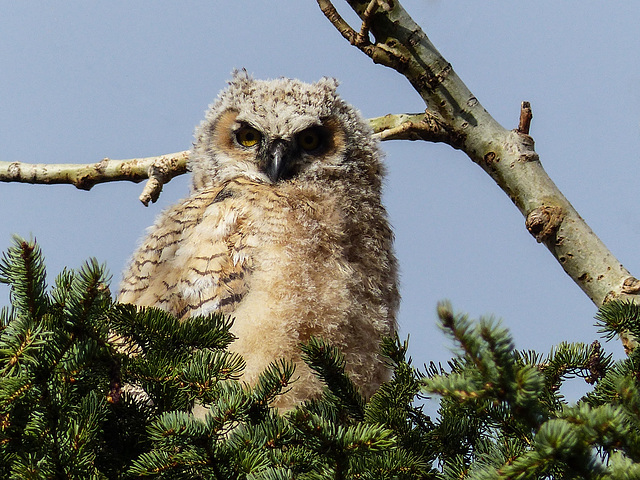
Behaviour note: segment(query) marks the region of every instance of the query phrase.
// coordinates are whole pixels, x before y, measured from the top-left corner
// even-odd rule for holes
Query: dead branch
[[[519,123],[517,130],[520,133],[527,135],[529,135],[530,127],[531,122],[533,117],[530,103],[525,101],[521,105],[521,109]]]

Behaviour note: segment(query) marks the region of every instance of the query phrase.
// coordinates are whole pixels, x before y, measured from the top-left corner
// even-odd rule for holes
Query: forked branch
[[[598,306],[610,299],[625,295],[637,296],[640,292],[639,282],[625,269],[588,226],[544,171],[529,133],[532,115],[529,102],[523,102],[517,129],[507,131],[484,108],[430,41],[427,36],[403,8],[398,0],[345,0],[363,21],[359,29],[352,28],[339,14],[330,0],[316,0],[327,18],[348,41],[369,56],[374,62],[386,65],[406,77],[423,99],[428,109],[424,116],[406,116],[400,124],[389,122],[378,133],[382,139],[398,138],[416,140],[441,141],[463,151],[489,174],[514,203],[526,219],[525,225],[538,242],[544,243],[568,274]],[[386,123],[382,116],[379,123]]]

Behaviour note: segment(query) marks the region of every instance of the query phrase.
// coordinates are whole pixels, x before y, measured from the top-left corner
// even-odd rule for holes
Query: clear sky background
[[[65,1],[3,2],[0,11],[0,160],[40,163],[93,163],[105,157],[120,159],[158,155],[190,148],[193,130],[234,69],[244,67],[257,78],[296,77],[309,82],[329,75],[341,80],[340,94],[368,117],[424,110],[423,102],[402,75],[378,65],[348,44],[324,17],[313,0],[247,1]],[[638,62],[640,3],[617,1],[510,1],[402,0],[406,8],[484,106],[506,128],[516,128],[521,100],[531,101],[534,116],[531,131],[545,169],[583,217],[631,273],[640,276],[639,148],[640,144],[640,66]],[[458,311],[501,318],[511,331],[518,348],[547,352],[562,340],[590,342],[599,337],[594,322],[595,307],[544,248],[525,230],[523,217],[487,175],[460,152],[443,145],[400,141],[383,143],[388,167],[385,201],[396,235],[396,249],[401,269],[402,306],[399,319],[401,335],[408,336],[415,365],[449,359],[451,345],[436,326],[436,303],[447,298]],[[7,250],[13,233],[35,237],[45,253],[51,283],[64,266],[78,267],[91,255],[106,263],[113,276],[112,291],[116,291],[122,269],[140,238],[162,209],[187,195],[189,179],[185,176],[167,183],[158,203],[146,208],[137,200],[143,184],[117,183],[98,185],[88,193],[71,186],[38,186],[0,183],[0,250]],[[623,353],[618,341],[604,346],[619,358]],[[0,305],[8,304],[8,288],[1,286]],[[345,17],[355,18],[336,0]]]

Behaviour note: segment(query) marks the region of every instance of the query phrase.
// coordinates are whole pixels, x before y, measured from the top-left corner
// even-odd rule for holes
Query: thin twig
[[[369,33],[371,22],[373,15],[377,10],[379,5],[377,0],[371,0],[366,9],[362,17],[362,23],[360,31],[356,34],[355,41],[356,45],[363,45],[371,43],[369,39]]]
[[[353,45],[357,44],[356,43],[357,32],[341,17],[330,0],[317,0],[318,5],[325,16],[334,26],[339,31],[343,37]]]
[[[318,5],[325,16],[341,34],[345,39],[358,48],[376,63],[380,63],[389,66],[394,62],[388,58],[388,52],[377,44],[372,44],[368,39],[369,24],[365,28],[365,23],[370,22],[373,15],[368,16],[369,20],[363,20],[362,28],[360,33],[356,32],[339,14],[330,0],[317,0]],[[388,9],[387,3],[384,3],[384,10]],[[372,1],[368,6],[367,9],[376,1]],[[363,37],[366,31],[367,36]]]

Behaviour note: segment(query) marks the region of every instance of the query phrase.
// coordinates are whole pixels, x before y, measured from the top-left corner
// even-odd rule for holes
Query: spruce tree
[[[345,373],[345,359],[337,349],[317,337],[300,346],[304,359],[325,385],[322,396],[285,413],[270,407],[272,400],[287,390],[296,377],[294,365],[275,360],[252,387],[241,381],[244,360],[226,349],[234,338],[230,330],[233,321],[220,315],[179,320],[160,310],[118,304],[112,300],[105,267],[93,259],[77,270],[64,270],[48,288],[42,252],[34,242],[17,238],[0,262],[0,281],[9,285],[11,306],[3,309],[0,318],[0,478],[24,479],[95,478],[119,479],[145,477],[180,479],[375,479],[640,478],[640,398],[638,384],[640,361],[636,350],[623,361],[613,362],[596,340],[590,345],[562,343],[547,355],[516,350],[507,329],[490,317],[473,322],[444,303],[437,309],[442,328],[459,349],[446,366],[431,364],[419,371],[407,356],[408,343],[395,338],[384,339],[383,352],[394,374],[371,399],[364,399]],[[608,302],[597,315],[602,332],[607,340],[621,333],[640,337],[640,309],[632,303]],[[566,379],[578,376],[595,387],[574,405],[567,402],[560,391]],[[424,402],[440,402],[436,419],[423,413]],[[207,410],[204,419],[191,414],[196,403]]]

